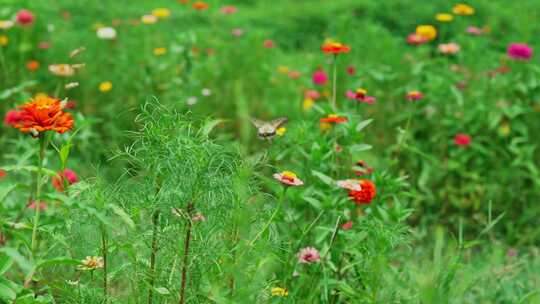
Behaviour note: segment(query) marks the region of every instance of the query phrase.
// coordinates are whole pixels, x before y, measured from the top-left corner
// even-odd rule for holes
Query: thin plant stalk
[[[402,136],[399,140],[396,152],[395,160],[396,158],[396,161],[399,156],[401,149],[402,146],[405,142],[407,137],[411,122],[412,116],[412,111],[410,111],[407,119],[405,128]]]
[[[192,222],[191,217],[194,207],[192,202],[189,202],[187,208],[187,219],[186,233],[183,247],[184,251],[183,266],[182,265],[181,278],[180,299],[179,304],[185,304],[185,291],[187,279],[188,266],[189,258],[189,251],[191,238],[192,228]]]
[[[103,263],[104,261],[103,270],[103,291],[105,302],[106,303],[108,303],[108,250],[108,242],[107,233],[104,226],[102,225],[101,229],[102,249]]]
[[[36,174],[36,180],[35,203],[35,210],[32,233],[31,246],[32,255],[35,260],[37,245],[37,232],[40,216],[40,200],[42,183],[41,182],[42,176],[43,164],[47,142],[46,134],[42,133],[39,138],[38,167]]]
[[[333,79],[332,98],[331,102],[332,110],[335,112],[337,110],[336,101],[336,97],[337,77],[337,55],[334,55],[333,60]]]
[[[153,228],[152,237],[152,244],[150,260],[150,280],[149,285],[148,298],[147,303],[152,304],[153,300],[153,290],[155,282],[156,262],[158,247],[159,223],[159,210],[155,210],[152,219],[152,224]]]

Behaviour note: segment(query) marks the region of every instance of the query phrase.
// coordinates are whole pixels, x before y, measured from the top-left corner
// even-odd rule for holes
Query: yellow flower
[[[449,22],[453,20],[453,15],[446,13],[439,13],[438,15],[437,13],[435,17],[437,21],[442,22]]]
[[[101,82],[99,85],[99,91],[103,92],[107,92],[111,90],[113,86],[111,82],[109,81],[104,81],[106,82]]]
[[[288,74],[289,70],[290,69],[286,66],[281,65],[277,67],[279,68],[277,69],[279,73],[284,74]]]
[[[159,56],[163,55],[167,53],[167,49],[163,47],[158,47],[160,48],[155,48],[153,51],[154,55]]]
[[[284,288],[279,287],[275,287],[271,289],[271,295],[274,296],[280,297],[284,297],[288,296],[288,290]]]
[[[165,8],[157,8],[153,10],[152,11],[152,15],[158,18],[164,19],[169,17],[171,15],[171,11],[169,9]]]
[[[281,127],[276,130],[276,134],[279,136],[283,136],[285,134],[286,130],[286,128],[285,127]]]
[[[475,13],[475,9],[472,7],[468,5],[464,4],[456,4],[453,8],[452,10],[454,14],[463,16],[466,15],[472,15]]]
[[[499,133],[504,137],[508,136],[509,135],[511,131],[510,124],[506,122],[503,122],[499,128]]]
[[[5,35],[0,35],[0,46],[7,46],[9,42],[9,38]]]
[[[306,111],[310,109],[311,109],[314,104],[314,100],[310,98],[306,98],[305,100],[304,98],[303,105],[303,109]]]
[[[158,18],[154,15],[143,15],[141,18],[141,22],[144,24],[153,24],[157,22]]]
[[[416,34],[426,39],[431,40],[435,39],[437,35],[437,31],[435,27],[431,25],[418,25],[416,29]]]

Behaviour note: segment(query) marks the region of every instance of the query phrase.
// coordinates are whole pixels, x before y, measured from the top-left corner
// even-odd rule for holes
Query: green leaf
[[[353,153],[355,153],[363,151],[369,150],[373,147],[371,145],[365,144],[355,144],[350,146],[350,151]]]
[[[13,260],[8,256],[4,256],[0,257],[0,275],[4,274],[12,265],[13,264]]]
[[[120,207],[116,205],[112,204],[108,205],[108,207],[116,214],[131,228],[135,228],[135,224],[134,222],[128,214]]]
[[[55,265],[60,265],[64,264],[71,265],[79,265],[80,261],[66,257],[58,257],[56,258],[38,261],[37,268]]]
[[[22,269],[26,273],[30,272],[34,267],[34,264],[23,256],[16,250],[13,248],[7,247],[4,247],[0,248],[0,253],[2,253],[11,258]]]
[[[224,119],[213,119],[215,120],[210,120],[205,123],[201,129],[201,131],[200,131],[203,136],[208,137],[209,133],[218,125],[221,123],[223,123],[227,121]]]
[[[303,199],[314,207],[319,210],[320,209],[322,208],[322,205],[320,201],[312,197],[305,197],[304,195]]]
[[[360,132],[361,131],[374,120],[372,119],[366,119],[368,120],[361,121],[361,122],[357,124],[356,129],[357,132]]]
[[[16,296],[16,292],[2,281],[0,281],[0,300],[7,301],[11,301],[15,300]]]
[[[166,295],[170,294],[170,292],[167,288],[163,287],[158,287],[153,289],[158,293],[162,295]]]
[[[317,177],[324,183],[331,186],[335,186],[336,182],[330,177],[322,173],[315,170],[311,170],[312,174]]]

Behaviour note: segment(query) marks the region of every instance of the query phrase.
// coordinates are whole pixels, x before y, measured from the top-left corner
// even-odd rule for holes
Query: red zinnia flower
[[[345,231],[346,231],[352,228],[353,224],[353,221],[349,221],[345,222],[344,224],[342,224],[341,228]]]
[[[74,122],[73,118],[71,114],[63,111],[62,105],[60,100],[46,96],[40,96],[19,107],[21,109],[17,112],[20,116],[19,121],[13,124],[12,126],[25,133],[31,132],[36,137],[38,132],[53,131],[60,133],[64,133],[72,129]]]
[[[335,114],[331,114],[324,118],[322,118],[320,119],[320,123],[344,123],[348,121],[347,117],[339,116]]]
[[[459,146],[465,147],[471,144],[471,138],[469,135],[460,133],[460,134],[455,135],[454,139],[454,143]]]
[[[275,45],[274,41],[269,39],[265,39],[263,43],[263,47],[268,48],[273,48]]]
[[[7,175],[6,171],[0,169],[0,180],[4,178],[6,175],[7,177]]]
[[[349,191],[349,197],[354,201],[356,205],[369,204],[370,204],[372,200],[376,195],[376,189],[375,185],[372,181],[365,179],[361,179],[360,182],[361,190],[357,191],[353,190]]]
[[[325,53],[330,54],[334,54],[336,55],[342,53],[349,53],[350,49],[351,48],[347,45],[337,42],[327,42],[322,45],[321,50]]]
[[[61,192],[65,191],[64,190],[64,183],[67,182],[68,186],[78,182],[78,178],[75,172],[69,169],[65,169],[65,170],[52,179],[52,184],[54,188]]]

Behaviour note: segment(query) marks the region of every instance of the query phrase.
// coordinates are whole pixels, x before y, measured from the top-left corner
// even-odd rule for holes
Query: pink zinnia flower
[[[305,99],[309,99],[316,100],[320,98],[321,94],[316,90],[310,89],[311,90],[306,90],[304,93],[304,97]]]
[[[27,206],[27,208],[31,209],[35,209],[37,204],[36,203],[33,199]],[[41,210],[45,210],[47,207],[46,203],[44,201],[40,201],[39,204],[39,209]]]
[[[425,43],[429,41],[429,39],[423,36],[419,35],[415,33],[412,33],[408,35],[406,40],[408,44],[413,45],[420,45]]]
[[[423,98],[423,94],[421,92],[417,91],[410,91],[412,92],[408,92],[406,98],[409,101],[414,101],[421,100]]]
[[[451,42],[452,43],[443,44],[439,44],[438,48],[441,53],[448,55],[452,55],[456,54],[460,51],[460,47],[457,43]]]
[[[348,221],[341,225],[342,230],[346,231],[352,228],[353,224],[353,221]]]
[[[355,93],[351,90],[347,90],[346,95],[345,93],[346,98],[351,99],[356,99],[356,93]]]
[[[510,44],[507,50],[507,54],[511,59],[524,60],[530,60],[532,57],[533,53],[533,49],[529,46],[527,44],[517,43],[513,43],[511,44]]]
[[[16,15],[16,20],[19,24],[24,26],[29,25],[33,23],[35,18],[32,12],[28,10],[24,9],[19,11],[18,11]]]
[[[316,249],[312,247],[308,247],[301,249],[301,250],[298,254],[299,263],[303,263],[308,264],[315,263],[319,261],[320,261],[320,255],[317,249]]]
[[[293,70],[293,71],[288,72],[288,77],[292,79],[296,79],[300,77],[301,75],[302,74],[298,71]]]
[[[373,96],[365,96],[361,98],[357,98],[359,102],[366,103],[366,104],[370,104],[370,105],[375,103],[376,102],[376,98]]]
[[[51,43],[47,41],[42,41],[38,43],[38,48],[41,49],[49,49],[51,47]]]
[[[8,126],[13,126],[18,123],[22,120],[21,114],[18,112],[20,111],[12,110],[6,113],[4,120],[4,124]]]
[[[469,135],[461,133],[458,134],[454,136],[454,143],[459,146],[465,147],[471,144],[471,138]]]
[[[288,171],[284,171],[280,173],[275,173],[273,176],[275,179],[288,186],[300,186],[304,184],[303,181],[298,178],[294,172]]]
[[[52,184],[54,188],[61,192],[65,191],[64,190],[64,181],[67,181],[68,185],[71,185],[78,182],[78,178],[75,172],[69,169],[65,169],[62,173],[58,173],[57,177],[52,178]]]
[[[485,32],[482,29],[475,26],[469,26],[468,28],[467,26],[466,32],[472,35],[481,35]]]
[[[361,189],[360,180],[354,179],[349,179],[345,180],[341,180],[337,181],[337,186],[344,189],[348,190],[361,191]]]
[[[244,33],[244,31],[240,28],[234,28],[231,32],[232,35],[238,37],[242,36]]]
[[[314,72],[312,76],[313,83],[316,85],[324,85],[327,83],[328,79],[328,77],[326,73],[322,70],[318,70]]]
[[[265,48],[273,48],[275,45],[274,41],[269,39],[265,39],[267,40],[264,40],[263,45]]]
[[[220,8],[221,13],[226,14],[233,14],[237,12],[237,8],[234,6],[233,6],[227,5],[229,6],[224,6]]]

